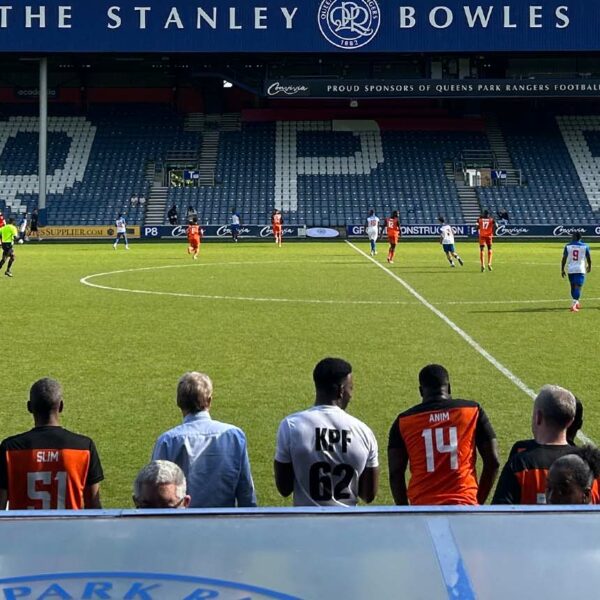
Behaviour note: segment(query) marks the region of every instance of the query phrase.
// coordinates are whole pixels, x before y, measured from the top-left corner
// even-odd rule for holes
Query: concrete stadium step
[[[148,200],[146,204],[146,208],[144,222],[145,225],[161,225],[165,224],[165,213],[167,204],[168,192],[168,187],[161,185],[154,184],[151,189]]]

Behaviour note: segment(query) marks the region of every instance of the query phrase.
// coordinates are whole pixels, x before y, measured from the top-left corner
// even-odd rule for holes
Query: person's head
[[[177,404],[184,415],[197,413],[209,409],[212,401],[213,385],[209,376],[205,374],[197,372],[186,372],[179,380],[177,388]]]
[[[556,385],[544,385],[534,400],[532,419],[532,431],[537,443],[566,443],[566,431],[573,421],[576,413],[576,403],[574,395],[568,390]]]
[[[192,223],[195,225],[198,224],[198,217],[196,216],[195,215],[192,219]]]
[[[155,460],[142,468],[134,481],[133,494],[133,501],[136,508],[141,509],[168,509],[187,508],[192,498],[186,494],[186,481],[184,473],[177,464],[164,460]]]
[[[546,482],[546,500],[548,504],[590,504],[592,499],[592,487],[595,479],[600,476],[600,450],[592,446],[585,446],[581,448],[574,449],[574,453],[561,457],[554,462],[549,470]]]
[[[368,216],[373,216],[375,214],[374,209],[370,209],[368,214],[370,215]]]
[[[445,221],[445,220],[443,216],[439,216],[438,219],[438,220],[442,225]]]
[[[8,219],[8,223],[14,225],[15,223],[15,219],[11,217],[11,218]]]
[[[234,207],[231,208],[231,213],[234,214],[236,213],[236,208]]]
[[[64,408],[62,387],[59,382],[51,378],[45,377],[37,381],[31,386],[27,406],[28,411],[32,414],[36,422],[45,423],[57,418]]]
[[[583,425],[583,406],[580,400],[575,396],[576,405],[575,416],[571,424],[567,429],[566,436],[569,444],[574,445],[575,439],[579,431]]]
[[[582,237],[580,232],[579,231],[575,231],[574,233],[573,231],[572,237],[573,241],[580,241]]]
[[[437,364],[430,364],[423,368],[419,374],[419,389],[421,396],[424,400],[431,397],[450,396],[451,390],[448,372],[445,367]]]
[[[394,218],[398,218],[399,216],[399,214],[397,210],[394,210],[392,213],[392,217]]]
[[[313,371],[313,380],[315,384],[317,403],[324,404],[336,404],[345,410],[351,399],[353,390],[352,367],[350,363],[340,358],[333,358],[329,357],[322,360],[316,365]]]
[[[489,212],[486,208],[486,210],[484,210],[482,214],[483,218],[488,218],[489,216]]]

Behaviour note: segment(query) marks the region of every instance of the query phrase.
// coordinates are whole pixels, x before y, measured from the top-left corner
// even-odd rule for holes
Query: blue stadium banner
[[[560,238],[569,239],[574,232],[579,232],[585,238],[595,238],[600,237],[600,225],[581,225],[573,224],[565,225],[561,224],[549,225],[508,224],[506,225],[498,225],[496,231],[496,237],[505,239],[522,238],[546,238],[555,239]],[[401,237],[410,238],[437,238],[440,234],[440,226],[435,224],[418,224],[414,225],[401,225]],[[477,227],[467,224],[459,224],[452,227],[457,238],[478,237]],[[365,225],[347,225],[347,237],[366,237]],[[380,233],[384,234],[382,228]]]
[[[185,239],[187,235],[187,226],[182,225],[176,226],[143,226],[141,229],[141,237],[147,239]],[[242,225],[240,229],[240,237],[259,239],[272,238],[273,232],[270,225]],[[221,238],[226,238],[231,235],[231,231],[228,225],[202,225],[203,237],[216,239]],[[296,238],[305,237],[306,230],[305,226],[291,225],[283,225],[283,234],[284,238]]]
[[[600,14],[596,2],[588,0],[510,0],[483,2],[463,0],[224,0],[183,1],[179,0],[150,0],[140,3],[118,0],[95,0],[91,1],[49,0],[39,1],[0,5],[0,52],[168,52],[245,52],[277,53],[314,52],[374,53],[427,52],[532,51],[600,51]]]
[[[418,79],[394,80],[339,80],[307,79],[271,80],[266,82],[263,95],[267,97],[288,98],[422,98],[435,98],[448,97],[453,98],[544,97],[600,97],[600,79],[580,78],[560,79],[503,79],[424,80]]]

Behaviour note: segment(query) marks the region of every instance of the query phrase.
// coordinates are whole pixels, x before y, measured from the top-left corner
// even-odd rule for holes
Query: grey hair
[[[556,385],[544,385],[536,397],[534,407],[540,411],[546,420],[555,426],[562,429],[566,428],[575,417],[576,411],[576,400],[574,395],[568,390]]]
[[[134,482],[134,486],[133,493],[135,498],[140,498],[142,493],[142,485],[147,484],[157,486],[159,485],[172,484],[176,485],[176,491],[178,499],[183,498],[186,494],[187,485],[185,476],[181,468],[176,464],[172,462],[164,460],[155,460],[143,467],[139,472]]]
[[[185,373],[179,380],[177,388],[177,403],[179,407],[193,413],[203,411],[209,407],[213,391],[213,384],[209,376],[203,373],[193,371]]]

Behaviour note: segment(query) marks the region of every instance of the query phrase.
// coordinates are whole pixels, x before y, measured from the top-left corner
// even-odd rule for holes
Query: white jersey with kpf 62
[[[295,506],[356,506],[358,499],[358,486],[360,476],[366,468],[378,468],[378,446],[374,435],[369,427],[337,406],[319,405],[286,417],[280,424],[277,436],[276,461],[282,463],[292,463],[295,478],[293,497]]]

